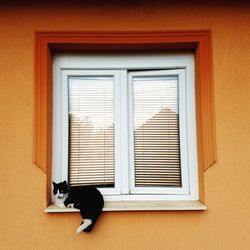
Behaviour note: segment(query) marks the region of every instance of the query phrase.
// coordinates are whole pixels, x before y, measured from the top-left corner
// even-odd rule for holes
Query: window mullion
[[[129,194],[129,173],[128,152],[128,139],[129,141],[128,132],[128,93],[127,74],[127,70],[121,70],[120,73],[120,124],[121,128],[120,133],[120,145],[121,151],[120,155],[121,161],[120,160],[121,176],[121,193],[124,194]]]
[[[129,192],[131,193],[132,189],[133,191],[135,187],[135,172],[134,153],[134,137],[133,114],[133,79],[132,74],[128,74],[128,113],[129,119],[128,117],[129,125],[128,129],[129,133]]]

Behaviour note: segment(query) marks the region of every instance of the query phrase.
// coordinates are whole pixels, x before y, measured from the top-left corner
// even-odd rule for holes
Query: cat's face
[[[69,191],[69,189],[66,181],[58,183],[53,182],[53,193],[56,197],[60,199],[64,197]]]

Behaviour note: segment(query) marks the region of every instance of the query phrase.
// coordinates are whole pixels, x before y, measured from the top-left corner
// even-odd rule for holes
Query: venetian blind
[[[80,185],[111,186],[114,186],[114,118],[113,77],[106,76],[102,77],[94,76],[83,76],[79,77],[70,77],[69,80],[69,186]]]
[[[133,76],[133,112],[134,134],[134,155],[135,177],[135,186],[138,187],[181,187],[181,181],[180,154],[178,102],[178,78],[170,76]]]

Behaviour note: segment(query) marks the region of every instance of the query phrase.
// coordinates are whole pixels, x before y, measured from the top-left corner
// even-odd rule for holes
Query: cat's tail
[[[100,212],[97,216],[94,217],[96,218],[91,219],[92,223],[82,231],[86,232],[91,232],[95,225],[99,216],[100,216]]]
[[[92,223],[92,224],[82,231],[87,232],[91,232],[95,224],[96,223]]]
[[[79,234],[85,229],[89,227],[92,223],[92,220],[88,219],[84,219],[84,220],[78,228],[77,227],[76,233]]]

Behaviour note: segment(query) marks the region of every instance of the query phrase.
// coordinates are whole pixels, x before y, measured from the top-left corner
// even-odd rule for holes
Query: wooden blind
[[[79,77],[70,77],[69,80],[69,186],[80,185],[111,186],[114,186],[114,120],[113,115],[114,111],[113,84],[113,77],[83,76]]]
[[[178,101],[178,81],[177,77],[163,76],[133,76],[133,114],[134,136],[134,154],[135,176],[135,187],[181,187],[180,155]]]

